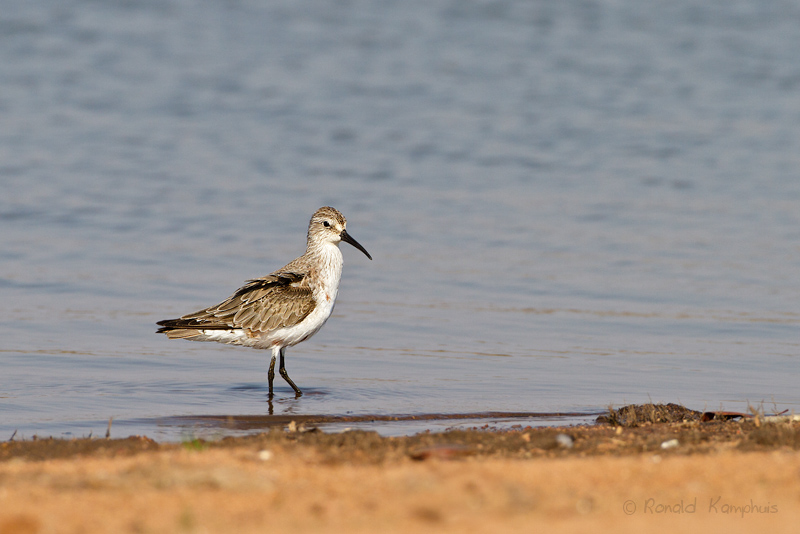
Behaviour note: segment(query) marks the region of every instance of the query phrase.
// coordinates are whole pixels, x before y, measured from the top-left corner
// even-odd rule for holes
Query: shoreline
[[[179,443],[158,443],[146,437],[59,440],[54,438],[0,442],[0,533],[79,532],[259,532],[290,529],[295,532],[507,532],[599,530],[665,532],[688,526],[709,531],[743,532],[756,530],[791,531],[800,519],[800,488],[796,482],[800,467],[800,422],[765,423],[756,418],[740,421],[684,421],[668,423],[638,422],[629,427],[597,424],[567,427],[531,427],[508,430],[459,430],[386,438],[368,430],[326,434],[313,426],[295,423],[260,434],[209,441],[194,439]]]

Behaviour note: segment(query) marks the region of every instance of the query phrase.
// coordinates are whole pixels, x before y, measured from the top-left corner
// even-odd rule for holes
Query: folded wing
[[[290,272],[278,272],[259,279],[250,280],[229,298],[220,304],[174,319],[158,321],[160,328],[156,333],[164,333],[170,338],[201,339],[205,337],[202,331],[213,330],[242,330],[248,335],[254,337],[282,328],[292,326],[302,321],[315,307],[312,291],[307,285],[303,284],[304,275]]]

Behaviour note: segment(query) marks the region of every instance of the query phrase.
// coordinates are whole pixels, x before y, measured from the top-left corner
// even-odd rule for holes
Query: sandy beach
[[[767,424],[750,420],[743,422],[644,424],[629,428],[607,425],[558,428],[524,428],[508,431],[474,430],[389,438],[362,431],[328,434],[297,424],[248,437],[160,444],[147,438],[7,441],[0,445],[0,533],[199,532],[516,532],[549,531],[673,532],[681,528],[707,532],[791,532],[800,521],[800,423]]]

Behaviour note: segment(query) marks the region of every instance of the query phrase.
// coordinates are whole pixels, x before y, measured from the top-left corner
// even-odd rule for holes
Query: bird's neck
[[[320,284],[326,288],[331,288],[335,291],[338,287],[342,272],[343,260],[342,254],[337,244],[327,242],[322,243],[309,243],[306,254],[309,259],[311,264],[315,266],[316,273],[316,277]]]

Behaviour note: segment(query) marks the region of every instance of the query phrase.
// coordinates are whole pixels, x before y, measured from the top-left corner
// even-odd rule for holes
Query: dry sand
[[[364,532],[681,532],[798,532],[800,518],[800,423],[769,424],[750,422],[646,424],[632,428],[606,426],[530,429],[507,431],[461,431],[384,439],[371,432],[328,434],[316,431],[276,429],[261,435],[209,443],[157,444],[146,438],[7,442],[0,445],[0,534],[43,533]]]

